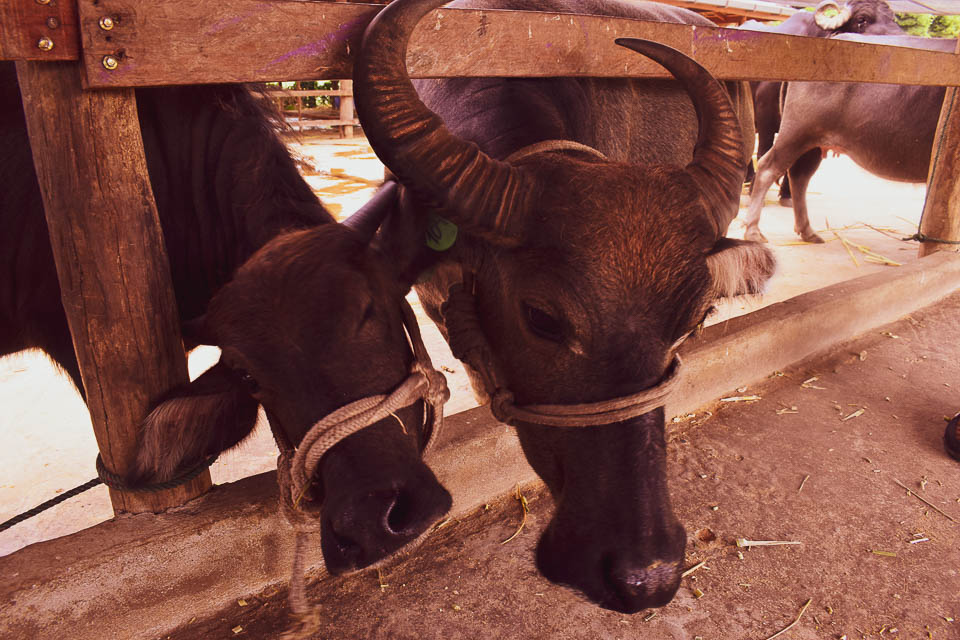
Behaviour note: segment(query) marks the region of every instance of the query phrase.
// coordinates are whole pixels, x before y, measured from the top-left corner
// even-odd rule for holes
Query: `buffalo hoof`
[[[792,197],[780,197],[779,202],[780,206],[791,208],[793,207],[793,202]]]
[[[949,455],[960,462],[960,412],[949,421],[944,436],[944,441],[946,449]]]
[[[753,229],[749,229],[745,232],[744,239],[748,241],[758,242],[767,244],[768,240],[758,229],[754,228]]]
[[[821,244],[826,243],[821,236],[814,232],[811,232],[806,234],[801,234],[802,240],[809,243],[817,244]]]

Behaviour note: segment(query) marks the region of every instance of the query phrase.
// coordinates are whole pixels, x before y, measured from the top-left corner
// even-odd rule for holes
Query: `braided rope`
[[[62,493],[0,524],[0,532],[37,515],[71,498],[97,486],[103,484],[113,489],[133,493],[157,492],[178,487],[195,478],[214,463],[219,454],[209,456],[196,466],[165,482],[137,485],[128,485],[123,477],[107,469],[99,453],[95,463],[98,477]]]
[[[535,405],[518,406],[499,371],[477,316],[474,295],[474,275],[465,267],[460,281],[451,286],[441,309],[452,353],[478,373],[486,392],[491,398],[491,411],[499,421],[516,426],[517,421],[557,427],[585,427],[611,424],[638,416],[664,405],[678,383],[681,364],[679,356],[674,355],[667,372],[657,385],[633,394],[594,403]]]
[[[310,637],[318,630],[320,622],[319,612],[309,607],[305,593],[304,560],[306,549],[306,533],[320,530],[319,506],[302,499],[309,487],[321,459],[328,450],[348,436],[389,416],[399,410],[421,400],[425,402],[424,426],[429,430],[422,452],[426,451],[435,443],[442,425],[444,404],[450,396],[444,375],[434,369],[421,337],[415,316],[405,299],[400,306],[408,339],[414,353],[414,363],[408,377],[390,393],[359,399],[340,408],[316,422],[303,438],[298,448],[291,447],[286,438],[271,425],[281,453],[278,462],[278,480],[281,511],[296,533],[293,563],[288,598],[295,620],[294,625],[281,637],[291,640]]]
[[[681,363],[679,356],[675,354],[668,371],[658,384],[634,394],[595,403],[572,404],[532,405],[518,406],[514,404],[512,393],[506,390],[500,390],[492,397],[491,410],[495,417],[502,422],[510,424],[516,421],[559,427],[585,427],[606,425],[622,421],[645,414],[665,404],[667,399],[676,387]]]
[[[178,487],[197,477],[213,464],[220,457],[218,453],[208,456],[193,467],[168,480],[163,482],[133,485],[127,484],[123,476],[110,471],[105,465],[99,453],[96,459],[96,464],[99,480],[112,489],[133,493],[149,493],[162,491]]]
[[[67,491],[51,499],[44,502],[29,510],[15,516],[0,524],[0,532],[4,531],[19,523],[37,515],[62,502],[101,484],[100,478],[94,478],[81,485]]]
[[[902,238],[902,240],[906,241],[931,242],[936,243],[960,245],[960,240],[948,240],[929,236],[921,232],[917,232],[911,236]]]

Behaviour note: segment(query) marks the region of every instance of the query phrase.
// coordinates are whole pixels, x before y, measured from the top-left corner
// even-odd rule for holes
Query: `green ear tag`
[[[457,239],[458,229],[457,225],[442,217],[432,212],[429,217],[426,232],[426,245],[430,248],[436,251],[445,251],[451,248]]]

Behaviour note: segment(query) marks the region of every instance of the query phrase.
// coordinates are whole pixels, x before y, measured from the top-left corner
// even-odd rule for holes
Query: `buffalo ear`
[[[128,478],[129,482],[165,481],[201,462],[207,456],[219,453],[239,443],[254,429],[258,413],[258,402],[252,398],[237,384],[234,374],[221,361],[190,383],[173,389],[164,396],[141,424],[138,442],[137,458]]]
[[[707,256],[707,264],[712,277],[715,294],[719,297],[727,297],[762,293],[768,281],[775,271],[777,264],[772,253],[764,244],[748,241],[726,238],[721,238]]]

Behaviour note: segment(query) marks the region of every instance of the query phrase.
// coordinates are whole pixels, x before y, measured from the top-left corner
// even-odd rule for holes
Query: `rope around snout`
[[[313,636],[319,629],[321,620],[318,609],[309,607],[305,591],[305,573],[306,533],[320,530],[319,507],[304,500],[321,459],[328,450],[345,438],[421,400],[425,402],[424,424],[430,431],[421,453],[427,451],[435,442],[442,426],[443,406],[450,396],[445,377],[434,369],[422,341],[416,319],[405,300],[402,306],[404,324],[415,359],[410,375],[391,393],[364,398],[343,406],[314,424],[296,449],[289,445],[285,436],[274,429],[274,436],[281,453],[278,462],[278,485],[281,512],[295,531],[295,545],[288,599],[295,620],[292,626],[280,637],[284,640],[297,640]]]
[[[518,406],[513,403],[513,395],[509,391],[501,390],[494,395],[491,404],[491,409],[495,417],[502,422],[519,421],[536,424],[560,427],[587,427],[611,424],[640,416],[664,405],[678,384],[681,361],[676,353],[667,372],[658,384],[634,394],[600,402],[568,405],[534,405]]]
[[[441,308],[452,353],[479,374],[486,393],[491,397],[491,411],[499,421],[516,426],[517,421],[556,427],[588,427],[612,424],[642,415],[664,405],[678,384],[681,360],[675,353],[665,375],[656,385],[633,394],[593,403],[569,404],[517,405],[498,368],[477,316],[474,290],[475,278],[468,270],[464,270],[461,281],[451,286]]]

